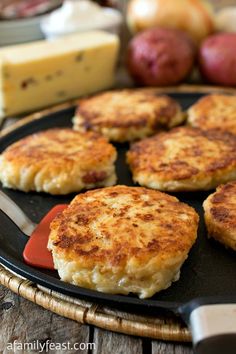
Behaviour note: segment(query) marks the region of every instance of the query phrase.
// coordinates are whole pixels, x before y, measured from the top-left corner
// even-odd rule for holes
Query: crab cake
[[[165,191],[181,191],[208,190],[214,188],[220,184],[232,180],[236,179],[236,136],[231,134],[219,131],[203,131],[197,128],[185,127],[180,127],[166,133],[162,133],[134,144],[133,145],[127,155],[127,160],[130,166],[133,176],[134,181],[144,186]]]
[[[209,236],[212,237],[226,246],[231,248],[236,251],[236,180],[235,182],[231,182],[225,185],[222,185],[217,188],[216,192],[212,194],[204,201],[203,206],[205,213],[205,220],[207,227]]]
[[[136,293],[142,298],[150,297],[155,293],[170,286],[172,281],[178,280],[180,269],[196,239],[198,223],[198,216],[194,209],[181,202],[176,198],[160,192],[139,187],[118,186],[94,190],[76,196],[71,203],[50,225],[51,229],[48,246],[52,253],[55,267],[58,271],[62,280],[83,287],[109,293],[117,293],[121,294]]]
[[[123,142],[130,141],[143,138],[152,135],[161,130],[170,128],[183,122],[184,118],[180,105],[174,100],[167,96],[158,96],[154,93],[143,90],[130,90],[126,89],[122,90],[110,91],[82,100],[73,119],[74,125],[74,129],[80,131],[85,131],[92,130],[98,132],[107,137],[110,141]]]
[[[236,134],[236,96],[213,94],[214,95],[209,95],[202,98],[195,104],[189,108],[188,113],[188,119],[187,121],[189,125],[200,128],[205,130],[212,129],[218,129],[226,131],[231,133]]]
[[[114,147],[106,141],[106,139],[95,133],[91,132],[82,133],[76,132],[71,129],[51,129],[30,135],[9,146],[0,156],[0,180],[4,187],[18,189],[26,192],[30,191],[45,192],[53,194],[65,194],[95,187],[102,186],[109,186],[114,184],[116,180],[114,162],[116,158],[116,151]]]

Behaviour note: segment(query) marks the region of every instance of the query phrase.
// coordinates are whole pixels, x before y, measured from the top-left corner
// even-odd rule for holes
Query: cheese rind
[[[119,40],[117,36],[103,32],[97,31],[73,35],[52,41],[40,41],[29,44],[13,46],[0,49],[0,116],[4,116],[15,115],[45,107],[64,101],[111,87],[114,82],[114,75],[117,56],[119,48]]]

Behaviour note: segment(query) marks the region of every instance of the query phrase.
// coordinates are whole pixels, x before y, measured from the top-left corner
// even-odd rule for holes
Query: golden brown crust
[[[152,258],[162,261],[181,255],[185,256],[195,240],[198,221],[198,216],[192,208],[181,202],[176,198],[160,192],[139,187],[116,186],[87,192],[76,196],[68,208],[63,211],[51,224],[50,240],[53,251],[69,260],[74,260],[85,267],[90,268],[102,265],[104,270],[112,267],[125,269],[128,262],[132,260],[137,265],[144,265]]]
[[[24,138],[9,146],[2,154],[0,158],[1,171],[0,172],[0,179],[5,187],[20,189],[26,191],[30,190],[45,191],[54,194],[64,194],[82,189],[87,187],[90,188],[97,185],[106,185],[106,181],[114,174],[114,168],[113,164],[116,157],[116,152],[114,147],[106,141],[106,139],[93,132],[80,133],[68,128],[58,129],[55,128],[33,134]]]
[[[195,104],[189,108],[188,113],[188,122],[191,126],[199,128],[206,130],[213,129],[217,129],[229,132],[229,133],[236,134],[236,95],[229,95],[211,94],[203,97]]]
[[[208,230],[209,236],[214,238],[226,246],[236,250],[236,182],[231,182],[224,185],[222,185],[217,188],[216,192],[210,195],[205,201],[203,205],[205,213],[205,219]]]
[[[32,163],[43,160],[46,164],[48,160],[52,163],[52,159],[59,159],[60,163],[65,164],[72,162],[79,157],[83,164],[91,163],[91,160],[96,161],[105,156],[109,157],[114,149],[111,144],[107,144],[106,140],[97,134],[92,132],[84,133],[79,133],[67,128],[62,129],[56,128],[30,135],[20,140],[8,147],[4,153],[4,156],[10,160],[19,161],[19,164]],[[94,148],[95,143],[98,143],[95,150]]]
[[[197,128],[185,127],[174,129],[167,133],[162,133],[151,138],[146,139],[133,145],[127,155],[127,159],[131,169],[135,181],[143,185],[153,188],[172,191],[179,190],[197,190],[214,188],[222,182],[232,180],[236,178],[236,137],[228,133],[213,130],[209,131],[203,131]]]
[[[120,90],[110,91],[82,100],[77,110],[74,120],[74,127],[76,130],[83,131],[93,130],[101,133],[111,140],[122,142],[123,141],[128,141],[148,136],[158,131],[169,128],[182,123],[184,117],[179,104],[174,100],[167,96],[159,96],[154,93],[141,90],[124,89]]]

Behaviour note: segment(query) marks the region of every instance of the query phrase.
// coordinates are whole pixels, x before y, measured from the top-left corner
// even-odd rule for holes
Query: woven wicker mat
[[[81,323],[97,326],[104,329],[126,334],[164,340],[173,341],[187,342],[191,340],[190,333],[183,323],[176,318],[172,317],[156,316],[156,317],[136,315],[119,311],[93,303],[63,295],[51,290],[38,285],[28,280],[22,278],[4,267],[0,264],[0,284],[8,288],[15,293],[31,301],[40,306],[57,314]]]

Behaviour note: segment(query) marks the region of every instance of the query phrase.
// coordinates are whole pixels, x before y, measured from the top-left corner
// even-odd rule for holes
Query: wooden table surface
[[[34,304],[16,295],[8,289],[0,285],[0,353],[15,353],[19,354],[28,353],[35,353],[38,351],[11,351],[7,350],[7,344],[15,341],[18,343],[31,343],[35,342],[44,343],[49,340],[53,343],[64,343],[69,342],[73,347],[73,343],[94,343],[92,348],[77,350],[73,349],[48,351],[48,353],[67,353],[100,354],[193,354],[191,344],[169,343],[148,339],[138,338],[116,333],[110,332],[91,326],[83,325],[68,319],[61,317]],[[1,125],[1,130],[14,123],[17,119],[8,119]]]
[[[94,343],[94,349],[76,350],[66,350],[65,353],[102,354],[193,354],[190,344],[176,344],[133,337],[106,331],[86,325],[82,325],[78,323],[56,315],[14,294],[6,288],[0,285],[0,353],[11,353],[6,350],[8,342],[15,342],[28,343],[36,341],[43,343],[49,340],[54,343],[61,343],[70,342],[71,346],[74,343]],[[13,353],[35,353],[32,351],[18,351]],[[49,351],[49,353],[63,353],[63,351],[57,350],[55,351]]]

